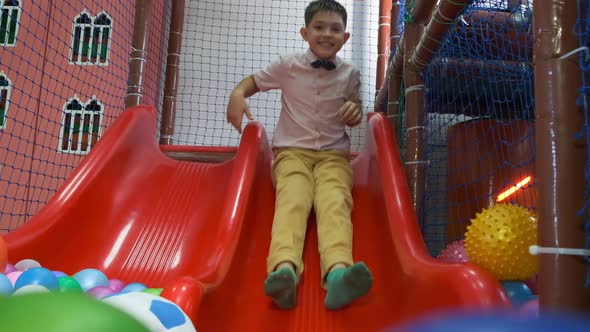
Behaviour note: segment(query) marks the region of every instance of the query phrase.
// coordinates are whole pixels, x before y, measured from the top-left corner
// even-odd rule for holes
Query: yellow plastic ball
[[[499,204],[479,212],[467,228],[465,236],[465,248],[470,261],[486,269],[492,273],[500,280],[524,280],[534,275],[538,270],[538,258],[529,253],[529,246],[537,244],[537,217],[532,211],[517,205],[507,204]]]

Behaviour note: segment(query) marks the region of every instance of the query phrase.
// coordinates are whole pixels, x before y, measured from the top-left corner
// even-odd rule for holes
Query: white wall
[[[177,108],[175,144],[218,146],[236,146],[239,141],[239,135],[225,120],[227,97],[235,85],[244,77],[252,74],[282,54],[305,51],[307,46],[299,34],[300,27],[304,25],[303,15],[308,0],[193,0],[186,3]],[[362,91],[365,111],[372,111],[375,91],[375,80],[379,7],[379,0],[361,1],[341,0],[348,12],[348,30],[353,35],[339,55],[345,59],[353,62],[361,69],[362,81]],[[280,93],[271,91],[254,96],[248,101],[257,120],[264,124],[271,140],[280,109]],[[351,130],[354,150],[358,149],[363,141],[365,124],[359,128]]]

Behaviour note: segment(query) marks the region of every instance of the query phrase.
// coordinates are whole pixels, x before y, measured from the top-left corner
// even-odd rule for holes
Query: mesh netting
[[[0,0],[0,215],[0,232],[15,229],[37,212],[55,192],[79,162],[91,149],[105,130],[124,109],[135,12],[133,4],[104,1],[56,1]],[[152,12],[154,19],[150,29],[152,50],[163,43],[163,24],[169,11],[163,1],[154,1]],[[144,102],[153,104],[157,102],[161,77],[148,75],[145,82]],[[146,56],[149,63],[163,63],[161,49]],[[157,66],[146,68],[153,71]]]
[[[590,112],[590,104],[588,99],[590,90],[590,52],[588,48],[590,47],[590,6],[587,1],[577,0],[578,10],[578,17],[576,23],[576,33],[579,38],[579,43],[582,48],[579,63],[582,70],[582,88],[581,86],[578,102],[583,108],[584,112],[584,124],[583,128],[584,132],[581,134],[585,139],[588,150],[587,156],[585,177],[586,189],[586,199],[585,206],[581,212],[584,216],[586,221],[585,225],[586,237],[586,248],[590,249]],[[590,268],[589,266],[586,281],[586,287],[590,287]],[[586,257],[587,262],[590,263],[590,257]]]
[[[448,242],[463,238],[467,226],[475,214],[495,203],[512,203],[535,209],[533,76],[532,59],[532,1],[523,0],[519,3],[497,0],[478,0],[466,9],[452,26],[435,58],[425,71],[426,148],[425,152],[428,165],[426,172],[426,190],[423,198],[424,214],[419,216],[426,242],[432,254],[437,254]]]
[[[129,74],[129,67],[135,15],[135,2],[77,1],[73,3],[58,1],[0,0],[0,163],[0,231],[8,231],[16,228],[36,213],[55,192],[124,108]],[[239,135],[225,122],[225,109],[229,92],[242,78],[255,72],[283,53],[306,51],[306,45],[299,34],[307,1],[227,1],[186,1],[183,33],[175,144],[198,145],[238,145]],[[378,37],[379,1],[350,1],[342,1],[349,12],[348,29],[353,35],[340,54],[342,58],[352,61],[361,69],[364,110],[373,110]],[[161,108],[165,62],[172,1],[155,0],[151,2],[142,83],[141,102]],[[257,119],[263,123],[271,137],[280,107],[279,92],[268,92],[251,98],[250,105]],[[351,131],[354,149],[359,149],[365,125]]]
[[[304,25],[303,17],[304,10],[309,1],[305,0],[289,1],[271,1],[257,0],[245,2],[237,0],[225,1],[203,0],[199,1],[187,1],[178,94],[175,144],[197,145],[234,146],[238,143],[239,135],[226,121],[225,110],[230,92],[241,79],[256,72],[283,54],[306,52],[307,46],[298,31]],[[373,110],[378,34],[379,0],[363,1],[344,0],[339,2],[348,10],[348,31],[352,34],[350,39],[338,55],[344,59],[355,63],[361,72],[363,106],[366,111]],[[249,104],[255,118],[265,126],[270,140],[281,108],[279,91],[270,91],[250,97]],[[353,151],[363,143],[364,124],[350,131]]]

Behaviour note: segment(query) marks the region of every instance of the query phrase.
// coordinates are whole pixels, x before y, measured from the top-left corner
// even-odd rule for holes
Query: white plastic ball
[[[14,291],[13,295],[15,296],[27,294],[38,293],[48,293],[51,291],[50,290],[43,286],[36,284],[32,284],[21,287],[15,291]]]
[[[101,299],[105,302],[129,314],[145,325],[151,332],[197,332],[188,316],[174,303],[162,297],[147,293],[141,292],[129,292],[114,295]]]
[[[41,264],[38,262],[32,259],[24,259],[15,264],[15,266],[16,270],[21,271],[25,271],[31,268],[36,267],[41,267]]]

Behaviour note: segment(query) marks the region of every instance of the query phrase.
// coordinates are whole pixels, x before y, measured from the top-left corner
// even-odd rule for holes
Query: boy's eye
[[[312,26],[312,28],[317,31],[322,31],[327,29],[333,32],[334,32],[338,33],[343,31],[342,27],[338,26],[331,26],[319,25],[316,25]]]

